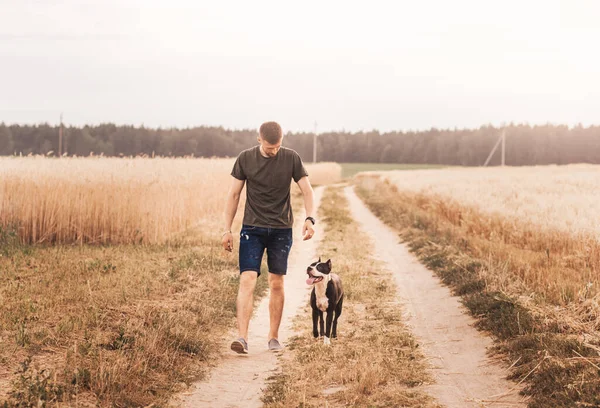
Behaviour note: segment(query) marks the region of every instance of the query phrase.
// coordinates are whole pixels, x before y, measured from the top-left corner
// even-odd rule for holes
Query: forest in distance
[[[381,133],[375,130],[367,132],[325,132],[318,135],[318,161],[369,163],[394,163],[481,166],[497,141],[502,131],[506,130],[506,164],[515,166],[581,163],[600,164],[600,126],[581,126],[512,124],[504,128],[485,126],[475,129],[433,129],[422,131],[401,131]],[[82,156],[96,155],[113,156],[133,156],[142,155],[153,156],[236,157],[242,150],[256,145],[256,130],[231,130],[221,127],[206,127],[157,129],[138,126],[108,124],[81,127],[65,126],[63,133],[63,154]],[[46,124],[26,125],[0,123],[0,155],[57,154],[59,126]],[[284,140],[284,145],[295,150],[307,161],[311,161],[313,156],[313,133],[288,133]],[[489,165],[500,164],[499,148]]]

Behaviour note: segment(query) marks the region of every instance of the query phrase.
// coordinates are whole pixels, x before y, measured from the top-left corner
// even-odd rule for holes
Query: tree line
[[[580,127],[570,127],[562,125],[511,125],[504,128],[485,126],[476,129],[432,129],[423,131],[389,132],[327,132],[318,135],[318,161],[392,163],[462,165],[469,166],[482,165],[500,136],[502,130],[506,130],[506,165],[533,165],[583,163],[600,163],[600,126]],[[231,130],[220,127],[199,127],[180,129],[158,129],[110,124],[102,124],[97,126],[65,127],[63,133],[63,152],[70,156],[87,156],[91,154],[109,156],[132,156],[141,155],[154,156],[235,157],[241,151],[257,144],[255,130]],[[0,123],[0,155],[57,154],[59,128],[48,124],[24,125]],[[286,133],[283,144],[297,151],[305,161],[311,161],[313,156],[313,133]],[[491,160],[490,165],[500,164],[499,148]]]

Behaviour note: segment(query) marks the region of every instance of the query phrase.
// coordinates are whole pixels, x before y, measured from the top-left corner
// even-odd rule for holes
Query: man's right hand
[[[232,252],[233,248],[233,236],[231,232],[226,232],[228,233],[223,234],[222,241],[222,245],[225,250],[229,252]]]

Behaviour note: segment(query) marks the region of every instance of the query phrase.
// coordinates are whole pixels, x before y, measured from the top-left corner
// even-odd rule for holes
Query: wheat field
[[[600,190],[600,166],[580,165],[491,168],[468,169],[462,168],[450,168],[442,170],[433,170],[402,172],[394,172],[387,177],[403,190],[430,195],[435,195],[456,201],[463,205],[472,206],[485,213],[504,217],[548,231],[562,231],[577,237],[596,237],[600,236]]]
[[[600,329],[600,238],[600,166],[586,165],[488,168],[458,168],[379,173],[402,194],[402,199],[443,222],[452,224],[467,236],[478,239],[475,244],[481,256],[501,262],[506,273],[486,276],[487,282],[500,290],[530,300],[530,307],[546,306],[542,313],[549,315],[559,315],[557,319],[568,319],[577,330],[595,333]]]
[[[599,167],[579,165],[565,167],[471,168],[362,174],[354,178],[358,193],[375,214],[396,230],[400,238],[418,258],[449,287],[475,319],[475,328],[491,333],[495,341],[490,354],[506,363],[508,377],[523,385],[521,393],[528,398],[528,407],[598,406],[600,386],[598,371],[600,346],[600,247],[595,220],[598,207]]]
[[[209,234],[213,228],[222,228],[222,211],[230,182],[233,159],[155,158],[63,158],[59,160],[40,156],[23,158],[9,157],[0,159],[0,226],[6,229],[15,229],[23,243],[160,243],[173,238],[191,227],[200,226]],[[307,166],[312,184],[326,184],[340,179],[341,167],[330,162]]]
[[[93,406],[112,407],[166,405],[172,393],[183,390],[183,385],[203,377],[216,359],[223,332],[233,325],[239,272],[236,255],[223,251],[220,244],[225,201],[230,184],[233,159],[153,158],[81,158],[7,157],[0,160],[0,406]],[[313,185],[338,181],[342,170],[335,164],[306,165]],[[294,182],[291,199],[297,220],[304,214],[301,195]],[[261,279],[257,286],[255,299],[260,299],[266,288],[266,279]],[[243,213],[243,195],[233,228],[239,227]]]

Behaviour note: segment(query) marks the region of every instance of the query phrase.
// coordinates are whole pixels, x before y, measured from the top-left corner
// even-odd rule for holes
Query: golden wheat
[[[534,406],[561,406],[565,404],[595,405],[600,387],[596,364],[600,342],[600,297],[597,293],[598,275],[598,259],[577,252],[585,249],[582,241],[571,234],[562,231],[546,232],[540,228],[531,229],[513,220],[511,225],[507,219],[460,203],[462,197],[457,193],[453,198],[399,189],[393,182],[365,176],[356,179],[358,193],[381,219],[395,228],[416,255],[462,298],[464,305],[477,319],[477,327],[492,332],[497,338],[494,354],[511,364],[510,377],[526,382],[523,392]],[[543,246],[547,241],[552,241],[553,251]],[[569,390],[559,394],[548,391]]]
[[[600,327],[600,229],[597,216],[600,211],[600,166],[584,165],[563,166],[476,169],[468,168],[459,169],[427,170],[381,173],[399,192],[404,202],[425,212],[440,227],[448,222],[460,230],[480,256],[504,264],[506,273],[485,276],[486,281],[497,289],[535,300],[538,305],[548,303],[559,308],[545,308],[546,315],[555,314],[570,315],[574,326],[579,324],[583,330],[594,332]]]
[[[341,179],[342,168],[339,164],[330,162],[322,162],[324,163],[310,164],[306,164],[305,166],[309,175],[310,180],[313,185],[326,185],[335,183],[340,181]]]
[[[400,190],[439,196],[443,198],[456,201],[463,205],[472,206],[483,212],[513,219],[521,224],[528,223],[545,230],[561,231],[578,236],[600,236],[600,220],[597,216],[600,212],[600,166],[588,165],[569,165],[564,166],[507,167],[503,168],[451,168],[440,170],[397,171],[389,174],[388,178],[396,184]]]
[[[0,159],[0,226],[16,229],[22,241],[28,243],[157,243],[162,242],[193,226],[203,226],[207,232],[222,227],[221,216],[230,182],[233,159],[153,158],[64,158],[59,160],[39,156],[35,157]],[[338,164],[324,163],[307,167],[313,184],[325,184],[340,179],[341,170]]]

